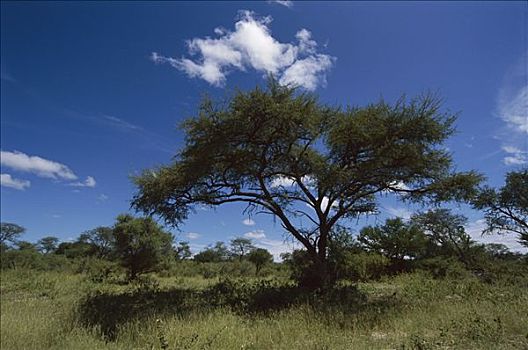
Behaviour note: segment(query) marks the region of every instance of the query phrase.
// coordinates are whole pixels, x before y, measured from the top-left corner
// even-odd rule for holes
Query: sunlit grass
[[[205,307],[207,300],[192,299],[193,293],[206,289],[219,281],[198,277],[176,278],[172,277],[156,278],[158,285],[147,292],[146,309],[137,304],[140,314],[130,313],[131,317],[118,317],[114,336],[110,339],[98,323],[89,325],[81,319],[80,307],[92,295],[114,296],[118,302],[123,295],[130,295],[132,302],[136,302],[135,296],[148,286],[130,286],[118,283],[92,283],[83,275],[53,272],[2,271],[1,290],[1,349],[304,349],[524,349],[528,348],[528,293],[525,285],[488,285],[475,279],[453,280],[434,280],[419,274],[405,275],[377,282],[359,284],[358,289],[367,295],[358,307],[351,305],[315,305],[303,302],[265,312],[246,313],[228,306]],[[192,296],[180,309],[180,301],[174,300],[175,307],[167,307],[175,295]],[[124,311],[111,305],[103,305],[109,314]],[[156,305],[158,300],[166,304]],[[148,311],[152,305],[154,312]]]

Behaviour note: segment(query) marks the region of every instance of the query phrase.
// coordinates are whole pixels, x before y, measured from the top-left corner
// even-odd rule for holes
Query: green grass
[[[0,349],[313,349],[528,349],[528,289],[526,284],[485,284],[476,279],[450,280],[434,280],[422,274],[403,275],[378,282],[358,284],[359,292],[343,287],[342,292],[354,294],[350,299],[344,293],[328,298],[318,295],[283,296],[288,302],[280,302],[281,293],[297,293],[286,282],[262,284],[262,288],[255,288],[255,281],[218,285],[218,280],[193,277],[156,277],[157,282],[140,285],[127,285],[116,283],[92,283],[85,275],[51,272],[4,270],[1,276],[1,320]]]

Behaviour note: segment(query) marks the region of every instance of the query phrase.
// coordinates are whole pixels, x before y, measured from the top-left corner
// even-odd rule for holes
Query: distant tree
[[[448,209],[435,209],[427,212],[415,214],[411,218],[411,223],[417,226],[427,234],[433,244],[428,247],[435,252],[428,252],[434,255],[441,254],[456,256],[467,265],[470,261],[470,251],[475,242],[471,238],[465,231],[464,227],[467,222],[467,218],[462,215],[454,214]]]
[[[57,248],[58,242],[59,244],[59,239],[56,237],[52,236],[48,236],[40,239],[37,243],[38,249],[44,254],[48,254],[54,252]]]
[[[230,252],[233,257],[238,258],[240,262],[248,253],[254,249],[255,249],[255,247],[250,239],[242,237],[238,237],[233,239],[230,242]]]
[[[76,258],[89,256],[93,254],[93,246],[87,243],[79,241],[73,242],[61,242],[55,251],[55,254],[59,255],[63,255],[69,258]]]
[[[217,241],[214,246],[206,248],[194,256],[194,260],[198,262],[221,262],[227,260],[229,256],[229,252],[224,242]]]
[[[37,246],[34,244],[30,242],[26,241],[18,241],[17,243],[16,241],[16,245],[19,251],[37,251]]]
[[[485,217],[487,225],[485,233],[497,232],[499,233],[512,232],[519,235],[519,242],[528,247],[528,169],[518,171],[510,172],[506,175],[505,185],[501,188],[497,190],[489,187],[484,187],[474,201],[473,204],[475,208],[485,210]]]
[[[3,245],[8,243],[15,244],[20,235],[21,235],[25,232],[25,228],[13,223],[3,222],[1,223],[0,224],[0,244]]]
[[[257,248],[252,250],[247,254],[247,258],[250,262],[254,264],[256,268],[256,274],[258,275],[261,270],[265,265],[270,264],[273,262],[273,256],[266,249],[262,248]]]
[[[83,232],[80,236],[78,240],[81,243],[85,243],[89,244],[92,248],[91,254],[97,256],[101,258],[109,258],[113,252],[115,243],[115,238],[111,227],[100,226],[96,228]]]
[[[481,176],[473,172],[459,173],[453,171],[451,155],[440,146],[454,131],[455,116],[442,112],[440,100],[431,96],[424,96],[407,102],[403,99],[392,105],[382,101],[362,108],[350,107],[331,107],[319,103],[313,95],[302,93],[271,80],[267,91],[259,88],[246,92],[238,91],[229,102],[217,107],[209,100],[204,100],[196,118],[187,120],[183,125],[186,135],[186,144],[172,164],[149,171],[134,179],[139,189],[133,200],[134,207],[147,213],[161,215],[169,224],[180,225],[197,206],[216,206],[236,202],[247,204],[249,209],[273,215],[289,233],[305,247],[311,263],[318,265],[310,270],[319,275],[309,279],[317,287],[327,283],[328,250],[329,236],[338,222],[376,211],[377,196],[389,191],[411,200],[466,200],[474,195],[474,188],[481,180]],[[308,221],[314,227],[305,227]],[[299,217],[304,217],[302,226]]]
[[[156,269],[165,257],[170,256],[172,248],[173,235],[167,232],[150,217],[142,218],[135,218],[130,215],[121,215],[117,217],[117,221],[113,228],[115,243],[116,253],[121,262],[122,266],[126,268],[129,279],[135,279],[139,274],[152,271]]]
[[[185,260],[189,259],[192,255],[190,248],[189,242],[184,241],[180,241],[175,249],[176,258],[179,260]]]
[[[384,225],[378,226],[368,226],[362,229],[357,239],[360,244],[366,251],[380,254],[394,261],[403,262],[405,258],[415,259],[424,255],[428,241],[427,237],[421,229],[417,225],[405,223],[400,217],[393,219],[387,219]]]

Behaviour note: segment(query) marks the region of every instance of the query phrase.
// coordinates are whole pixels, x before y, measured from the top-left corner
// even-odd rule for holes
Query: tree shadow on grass
[[[194,290],[179,288],[173,288],[166,290],[160,290],[156,288],[148,288],[131,290],[120,294],[99,292],[89,294],[81,302],[78,311],[78,315],[82,324],[87,327],[98,327],[105,338],[110,341],[115,340],[120,326],[131,321],[145,319],[151,317],[162,318],[168,316],[185,316],[192,312],[206,312],[215,308],[226,307],[238,313],[249,317],[258,316],[265,316],[275,311],[286,309],[292,306],[302,304],[309,305],[317,311],[326,312],[332,308],[348,313],[356,313],[373,308],[381,315],[383,311],[397,306],[390,300],[384,300],[368,301],[366,296],[354,286],[344,286],[314,291],[301,288],[294,285],[268,281],[262,281],[250,283],[230,280],[225,280],[203,290]]]

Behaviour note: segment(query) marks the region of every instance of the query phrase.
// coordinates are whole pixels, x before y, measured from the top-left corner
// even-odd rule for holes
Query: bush
[[[454,257],[447,257],[439,256],[436,257],[425,259],[417,262],[417,268],[428,272],[435,278],[453,278],[458,279],[467,277],[472,274],[466,269],[464,264]]]
[[[42,271],[68,271],[73,269],[73,262],[63,256],[53,255],[43,255],[33,250],[8,250],[1,253],[1,269],[32,269]]]
[[[370,253],[363,252],[359,253],[349,253],[344,255],[337,268],[339,278],[344,278],[359,281],[364,281],[378,279],[382,276],[387,273],[387,269],[390,264],[390,259],[386,258],[386,257],[376,253]]]
[[[116,263],[111,262],[107,260],[100,259],[94,258],[85,259],[83,264],[79,265],[78,272],[86,274],[89,280],[95,283],[114,282],[118,280],[119,268]]]

